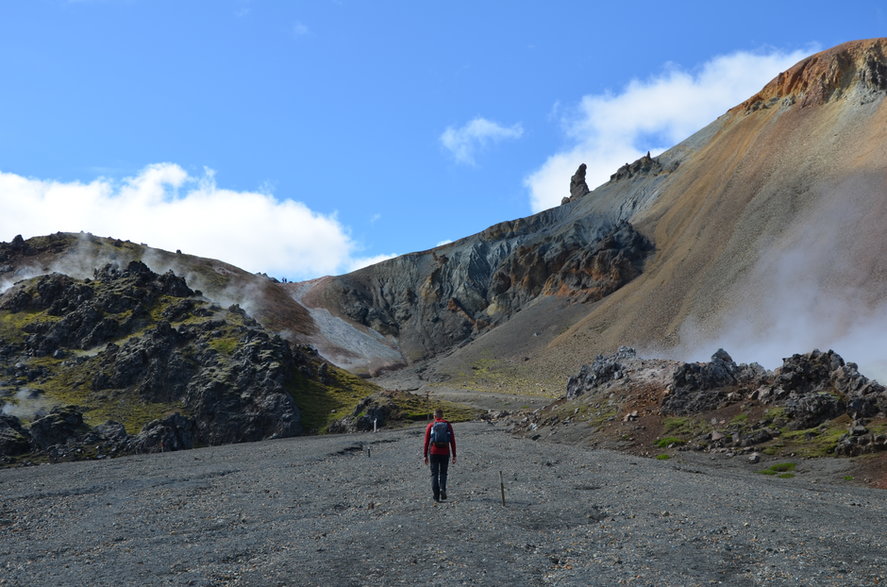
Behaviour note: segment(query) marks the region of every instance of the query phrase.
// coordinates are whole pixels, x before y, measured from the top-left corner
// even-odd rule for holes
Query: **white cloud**
[[[306,36],[310,34],[310,30],[308,26],[301,22],[294,22],[292,29],[294,37],[301,37]]]
[[[148,166],[135,176],[119,182],[101,178],[88,183],[48,181],[0,172],[0,240],[11,240],[17,233],[27,237],[62,231],[73,232],[86,231],[98,235],[125,239],[172,251],[179,249],[186,253],[223,260],[250,271],[296,279],[301,279],[348,270],[357,261],[351,257],[356,248],[346,229],[334,216],[314,212],[300,202],[278,199],[267,193],[228,190],[217,187],[212,170],[199,177],[191,176],[177,164],[163,163]]]
[[[519,123],[506,127],[484,118],[478,117],[459,128],[447,127],[440,137],[441,144],[453,155],[457,162],[471,165],[475,165],[475,156],[478,151],[500,141],[510,139],[519,139],[523,134],[523,128]]]
[[[738,52],[714,58],[693,71],[686,71],[674,64],[667,64],[661,74],[645,81],[633,80],[619,93],[584,96],[571,115],[562,120],[566,135],[574,145],[567,150],[553,155],[537,170],[524,180],[530,191],[532,211],[537,212],[559,204],[562,198],[569,194],[569,180],[581,162],[587,164],[587,182],[592,189],[606,182],[621,165],[634,161],[650,150],[654,155],[676,144],[758,91],[771,79],[809,54],[809,50],[789,52],[774,51],[763,53]],[[563,112],[563,105],[556,104],[553,112]]]
[[[352,272],[357,270],[399,256],[396,254],[383,254],[375,256],[362,258],[356,258],[351,261],[347,269],[348,272]]]

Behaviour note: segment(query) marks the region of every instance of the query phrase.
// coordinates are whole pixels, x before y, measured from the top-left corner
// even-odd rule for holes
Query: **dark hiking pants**
[[[450,454],[439,455],[430,453],[429,458],[433,495],[435,499],[439,499],[441,494],[446,494],[448,466]]]

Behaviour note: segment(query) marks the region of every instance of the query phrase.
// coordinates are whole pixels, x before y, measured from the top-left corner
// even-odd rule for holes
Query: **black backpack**
[[[450,441],[449,424],[445,421],[438,421],[433,424],[430,434],[430,441],[433,446],[440,447],[447,447]]]

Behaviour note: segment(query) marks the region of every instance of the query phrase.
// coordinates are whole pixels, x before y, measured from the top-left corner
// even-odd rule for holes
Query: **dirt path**
[[[449,503],[435,504],[418,454],[421,428],[367,434],[291,439],[103,461],[0,470],[0,585],[372,585],[415,584],[526,585],[651,584],[662,585],[723,584],[858,585],[887,580],[887,542],[882,531],[887,508],[884,491],[822,482],[801,463],[796,478],[779,479],[732,468],[707,468],[691,460],[661,461],[515,438],[490,423],[457,424],[460,459],[451,469]],[[507,506],[501,506],[499,471],[504,475]]]

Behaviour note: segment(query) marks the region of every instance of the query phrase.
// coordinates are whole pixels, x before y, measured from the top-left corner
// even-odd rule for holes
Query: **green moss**
[[[690,419],[686,417],[667,417],[663,419],[663,428],[665,432],[672,432],[676,430],[684,428],[689,423]]]
[[[778,426],[783,426],[789,419],[783,407],[773,407],[766,411],[763,417],[763,423]]]
[[[839,440],[847,431],[849,418],[845,415],[818,427],[800,430],[783,430],[780,436],[782,448],[787,452],[791,452],[804,457],[822,457],[832,455]]]
[[[330,423],[351,413],[362,399],[381,390],[378,387],[345,371],[329,365],[327,370],[326,383],[300,376],[289,391],[301,413],[302,425],[308,433],[325,433]]]
[[[781,478],[791,478],[795,476],[793,472],[796,468],[796,463],[787,462],[785,463],[780,463],[774,464],[767,468],[757,472],[760,474],[772,476],[777,476]]]
[[[223,355],[230,356],[235,350],[239,342],[238,338],[230,337],[221,337],[219,338],[214,338],[210,340],[209,345],[214,350]]]
[[[385,392],[384,396],[394,404],[394,418],[406,422],[426,421],[431,419],[435,409],[439,408],[443,410],[446,419],[452,422],[461,422],[476,419],[481,414],[478,410],[461,404],[433,399],[429,397],[405,392]]]
[[[84,409],[84,421],[91,426],[97,426],[109,420],[120,422],[129,434],[137,434],[144,425],[153,420],[163,418],[175,412],[188,414],[181,402],[147,402],[124,390],[103,390],[99,392],[93,392],[86,386],[69,386],[64,384],[65,376],[53,379],[41,386],[44,390],[44,398],[56,405],[75,405]]]
[[[57,322],[62,318],[55,316],[51,316],[44,311],[36,312],[18,312],[0,311],[0,339],[13,343],[22,343],[29,334],[24,330],[30,325],[43,322]]]
[[[666,454],[660,454],[655,457],[658,460],[668,460],[672,457],[670,455]]]
[[[351,415],[361,401],[370,396],[383,394],[394,406],[393,418],[408,422],[413,421],[424,421],[430,417],[435,408],[442,408],[448,420],[455,422],[473,419],[478,416],[478,412],[471,408],[450,402],[440,402],[429,397],[403,392],[385,392],[377,386],[348,372],[329,365],[324,383],[301,377],[297,381],[290,392],[301,413],[302,423],[307,433],[320,434],[325,433],[332,422]]]
[[[685,440],[681,438],[670,436],[664,437],[656,441],[655,445],[660,448],[664,448],[673,445],[680,445],[685,444]]]
[[[711,425],[696,417],[668,417],[663,420],[663,433],[666,437],[661,440],[677,440],[682,444],[686,442],[686,439],[693,438],[703,435],[711,430]]]
[[[97,359],[89,359],[78,364],[63,365],[64,360],[47,357],[35,357],[27,361],[28,367],[41,367],[49,371],[49,377],[30,386],[42,392],[39,400],[44,407],[49,408],[59,405],[74,405],[83,408],[84,421],[91,426],[97,426],[109,420],[120,422],[129,434],[136,434],[150,421],[167,416],[177,411],[188,415],[181,402],[161,403],[146,402],[132,393],[125,390],[103,390],[99,392],[92,391],[90,383],[98,371]]]

